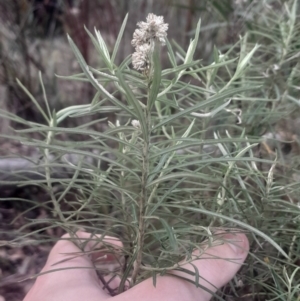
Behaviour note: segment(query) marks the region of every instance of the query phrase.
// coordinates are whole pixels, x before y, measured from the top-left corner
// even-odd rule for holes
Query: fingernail
[[[236,255],[241,255],[248,251],[249,246],[247,237],[243,234],[239,233],[236,234],[230,233],[223,235],[222,238],[228,245]]]

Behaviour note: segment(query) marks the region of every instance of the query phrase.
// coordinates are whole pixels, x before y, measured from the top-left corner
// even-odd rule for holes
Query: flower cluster
[[[134,69],[143,71],[149,69],[151,59],[151,55],[153,51],[155,42],[164,45],[166,36],[167,36],[168,24],[164,23],[164,20],[162,16],[157,16],[151,13],[149,13],[146,19],[147,22],[138,22],[137,25],[140,29],[136,29],[133,35],[132,45],[135,47],[135,51],[132,56],[132,62]]]

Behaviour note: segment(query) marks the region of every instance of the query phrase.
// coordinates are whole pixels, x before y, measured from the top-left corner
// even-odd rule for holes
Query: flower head
[[[137,25],[139,28],[134,31],[133,37],[132,44],[135,48],[135,52],[132,56],[132,62],[134,69],[143,71],[149,69],[151,57],[154,47],[155,42],[161,44],[159,45],[164,45],[167,34],[168,26],[164,21],[163,16],[157,16],[151,13],[147,15],[146,22],[138,22]]]
[[[150,58],[149,56],[150,52],[150,48],[151,46],[147,44],[144,44],[136,47],[136,52],[133,53],[132,58],[132,62],[134,69],[139,70],[145,70],[150,63]]]
[[[155,40],[163,45],[165,44],[165,39],[167,35],[168,25],[169,24],[164,23],[164,21],[163,16],[157,16],[152,13],[151,13],[146,17],[147,22],[138,22],[137,25],[140,29],[136,29],[133,35],[132,46],[137,47],[144,44],[149,44],[151,40]]]

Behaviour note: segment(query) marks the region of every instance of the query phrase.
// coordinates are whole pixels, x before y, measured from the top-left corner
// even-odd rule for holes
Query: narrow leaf
[[[116,75],[119,78],[120,84],[124,90],[126,94],[126,98],[130,106],[131,105],[134,109],[134,113],[137,117],[141,125],[141,128],[144,135],[146,135],[147,130],[147,126],[145,121],[145,117],[141,106],[139,102],[136,98],[132,91],[128,85],[125,81],[120,71],[118,70]]]
[[[205,214],[219,219],[228,221],[235,224],[236,225],[246,229],[253,233],[254,233],[262,238],[268,242],[279,251],[282,255],[288,259],[289,259],[289,257],[285,251],[270,237],[259,230],[255,228],[250,225],[240,221],[224,215],[214,212],[206,210],[205,209],[192,207],[173,204],[164,204],[167,206],[173,208],[183,209],[189,211]]]
[[[103,59],[108,69],[111,69],[111,64],[109,60],[107,59],[106,55],[103,50],[100,46],[99,42],[97,40],[89,30],[85,27],[84,26],[85,30],[91,39],[94,46],[97,50],[100,55]]]
[[[35,98],[29,91],[19,80],[20,79],[16,79],[17,82],[19,86],[20,86],[30,99],[35,105],[39,111],[48,123],[50,123],[50,120],[39,104],[37,100]]]
[[[116,105],[121,108],[132,116],[136,117],[135,113],[126,106],[106,90],[95,78],[89,68],[80,52],[75,44],[72,39],[68,36],[69,43],[80,65],[86,76],[94,87],[99,91],[100,91],[109,99]]]
[[[227,90],[227,91],[220,93],[222,94],[217,94],[209,98],[208,100],[200,102],[196,105],[192,107],[186,109],[170,116],[155,126],[154,126],[153,130],[157,129],[166,124],[180,117],[182,117],[194,112],[195,111],[203,107],[207,107],[207,105],[216,101],[217,101],[228,98],[229,97],[240,92],[243,92],[247,89],[243,88],[239,88],[237,89]],[[253,89],[253,88],[254,87],[250,88]]]
[[[115,58],[119,48],[120,42],[122,38],[125,28],[128,18],[128,13],[127,13],[122,24],[121,28],[116,41],[111,58],[111,63],[113,66]]]
[[[147,105],[149,110],[150,111],[154,103],[157,99],[157,96],[159,91],[161,80],[161,65],[159,59],[159,49],[158,45],[155,45],[155,47],[152,59],[152,65],[154,69],[152,82],[150,90],[149,97]]]

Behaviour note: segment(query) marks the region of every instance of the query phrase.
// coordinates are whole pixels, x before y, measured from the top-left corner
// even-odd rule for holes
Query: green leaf
[[[158,199],[158,202],[155,203],[149,212],[150,213],[146,213],[151,217],[156,210],[163,202],[177,187],[178,186],[184,181],[185,181],[186,178],[183,178],[177,182],[171,187],[167,190],[163,196]]]
[[[128,103],[134,108],[134,113],[141,125],[142,132],[144,136],[147,135],[147,131],[148,131],[146,123],[146,119],[143,111],[141,105],[134,95],[131,88],[128,85],[125,81],[120,71],[118,70],[116,74],[119,79],[121,87],[123,88],[126,94],[126,98]]]
[[[210,87],[214,81],[216,75],[218,70],[219,70],[219,67],[215,67],[213,70],[209,70],[206,72],[210,72],[208,78],[207,86]],[[210,65],[213,67],[216,66],[219,62],[219,55],[218,50],[215,45],[214,48],[214,52],[213,50],[214,59],[214,63]]]
[[[285,251],[270,237],[259,230],[255,228],[250,225],[240,221],[224,215],[214,212],[210,211],[200,208],[185,206],[166,203],[168,204],[163,204],[168,207],[182,209],[186,211],[190,211],[200,213],[211,216],[215,218],[219,218],[219,219],[228,221],[236,225],[248,230],[252,233],[254,233],[259,236],[261,237],[268,242],[279,251],[282,255],[288,259],[289,259],[289,257]]]
[[[128,263],[127,267],[122,276],[118,290],[118,293],[123,293],[125,289],[125,284],[128,280],[128,278],[132,269],[134,262],[136,259],[137,255],[137,251],[138,249],[136,248],[133,254]]]
[[[110,71],[111,69],[111,64],[110,60],[108,60],[106,55],[102,48],[97,40],[89,30],[85,27],[84,26],[85,30],[91,39],[94,46],[95,47],[102,58],[104,60],[105,64]],[[68,35],[68,39],[70,39],[69,37]]]
[[[121,108],[132,116],[136,117],[135,113],[126,106],[111,94],[97,81],[92,73],[89,68],[79,50],[70,37],[69,35],[68,37],[69,43],[81,67],[86,76],[89,80],[90,82],[97,90],[102,92],[110,101],[116,105]]]
[[[99,154],[94,154],[93,152],[76,149],[59,145],[50,145],[44,142],[39,141],[39,147],[42,148],[59,151],[65,153],[69,153],[76,154],[92,158],[99,159],[105,162],[107,162],[113,165],[115,165],[125,170],[135,176],[139,182],[140,178],[139,175],[135,172],[134,172],[132,166],[131,168],[124,165],[118,162],[114,159],[110,159],[109,157]],[[131,163],[139,169],[141,169],[141,166],[136,161],[132,159],[128,156],[121,153],[116,150],[109,149],[106,153],[114,153],[120,157],[125,162]],[[30,142],[24,142],[24,145],[35,145],[38,143]]]
[[[217,94],[211,97],[207,100],[203,101],[196,105],[181,111],[175,114],[174,114],[162,121],[160,123],[153,127],[153,130],[157,129],[166,124],[174,120],[187,115],[203,107],[207,107],[207,105],[220,100],[225,99],[235,94],[246,91],[245,90],[245,88],[239,88],[235,89],[227,90],[219,94]]]
[[[256,44],[252,50],[244,56],[244,51],[240,51],[242,52],[241,55],[240,60],[239,60],[236,72],[237,76],[244,70],[246,66],[249,62],[253,56],[256,51],[260,46]],[[243,46],[242,48],[244,48],[244,44]],[[246,42],[243,43],[245,44]]]
[[[50,120],[51,118],[51,113],[48,100],[47,97],[44,85],[42,77],[42,74],[40,70],[39,73],[39,78],[43,93],[43,96],[46,107],[49,117]]]
[[[193,61],[189,63],[184,64],[186,63],[177,66],[173,68],[163,70],[162,72],[162,76],[165,76],[170,74],[180,72],[178,71],[183,71],[200,63],[202,61],[200,60],[195,60],[197,61]]]
[[[195,286],[198,287],[199,287],[199,271],[196,265],[195,265],[191,262],[188,264],[192,265],[193,269],[194,267],[195,273]]]
[[[126,25],[128,18],[128,13],[127,13],[122,24],[121,28],[116,41],[111,58],[111,63],[113,66],[115,58],[119,48],[120,42],[122,38]]]
[[[171,45],[168,39],[166,37],[165,41],[166,39],[166,44],[168,49],[168,53],[170,61],[173,67],[173,68],[177,66],[175,54],[174,53]]]
[[[153,159],[157,157],[160,157],[167,153],[180,150],[182,149],[189,148],[202,145],[214,145],[218,143],[226,143],[231,142],[229,143],[236,142],[244,142],[242,143],[250,142],[254,142],[259,143],[259,139],[233,138],[222,138],[217,140],[217,143],[215,139],[208,139],[202,140],[190,138],[186,139],[181,138],[177,138],[178,140],[183,142],[183,144],[177,145],[177,144],[173,146],[163,149],[160,151],[154,153],[149,159]],[[271,160],[270,163],[272,162]]]
[[[176,250],[178,246],[176,238],[172,228],[169,225],[163,218],[158,219],[160,220],[163,226],[166,231],[167,235],[169,239],[170,245],[172,249],[172,251],[174,251]]]
[[[48,123],[50,123],[50,120],[39,104],[38,102],[35,98],[29,91],[19,80],[20,79],[16,79],[16,80],[18,84],[23,90],[27,95],[33,103],[34,103],[38,110],[47,122]]]
[[[184,177],[189,178],[193,178],[201,180],[207,180],[207,175],[189,172],[177,172],[164,176],[160,177],[157,179],[151,182],[146,185],[147,188],[159,183],[163,183],[162,182]],[[212,176],[208,179],[212,182],[219,182],[220,180],[220,178],[213,178]],[[174,170],[174,167],[173,168]]]
[[[191,62],[193,59],[194,54],[198,43],[199,34],[200,32],[201,20],[200,18],[197,24],[195,35],[195,37],[190,44],[188,49],[186,55],[184,63],[186,64]]]
[[[150,176],[149,174],[148,181],[150,182],[152,181],[156,174],[156,173],[160,172],[168,158],[169,158],[169,154],[167,153],[165,154],[161,156],[160,157],[159,155],[160,159],[158,163],[156,163],[155,169],[154,167],[153,172]],[[156,156],[151,157],[153,158]]]
[[[225,162],[226,163],[234,161],[237,162],[259,162],[272,164],[273,162],[269,160],[265,159],[256,158],[244,157],[239,158],[233,157],[225,158],[227,157],[221,157],[219,158],[212,158],[197,160],[193,161],[189,161],[179,164],[176,165],[176,169],[181,169],[190,166],[204,166],[205,164],[216,163],[221,163]],[[170,166],[170,167],[164,169],[165,172],[170,172],[170,171],[174,170],[174,166]],[[158,182],[159,182],[159,178],[151,183]],[[201,177],[203,180],[205,177],[203,174]],[[188,176],[193,178],[193,175]],[[149,174],[152,175],[152,174],[153,173]],[[175,175],[177,174],[176,172]]]
[[[221,67],[226,66],[236,61],[238,59],[234,58],[227,61],[220,62],[216,64],[214,63],[207,66],[199,67],[201,68],[194,69],[190,71],[186,71],[185,74],[191,74],[191,75],[196,72],[201,72],[207,70],[213,69],[217,69]]]
[[[115,131],[111,131],[109,130],[106,132],[102,133],[102,132],[84,129],[82,129],[79,127],[74,128],[52,127],[40,125],[39,127],[31,128],[22,130],[18,130],[15,132],[22,133],[41,133],[44,131],[46,132],[51,131],[55,133],[79,134],[96,138],[100,138],[114,141],[119,143],[125,146],[127,146],[138,151],[139,150],[138,146],[132,144],[126,141],[113,136],[112,134],[118,132],[122,132],[126,129],[128,132],[128,128],[121,127],[117,127]],[[133,130],[132,128],[129,129]]]
[[[101,50],[103,50],[102,51],[104,55],[104,59],[105,57],[108,63],[108,67],[111,71],[112,69],[112,65],[110,59],[110,55],[105,42],[100,32],[100,30],[97,30],[95,27],[94,29],[95,33]]]
[[[152,272],[153,286],[156,288],[157,279],[157,275],[155,271]]]
[[[151,109],[154,103],[157,99],[157,96],[159,91],[161,80],[161,66],[159,58],[159,48],[157,44],[158,43],[154,43],[156,44],[154,50],[152,60],[152,65],[154,69],[153,72],[153,76],[150,91],[147,106],[149,111],[151,111]]]

